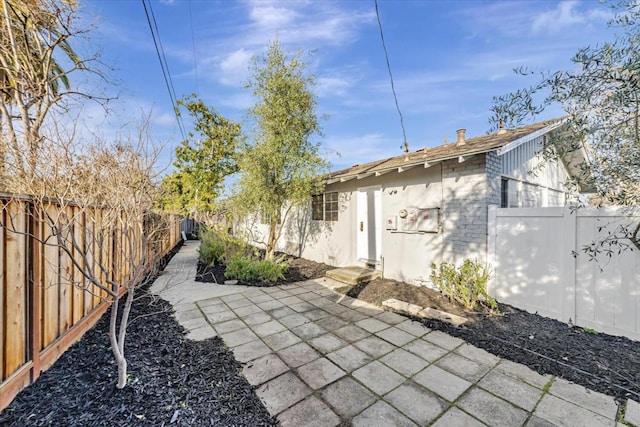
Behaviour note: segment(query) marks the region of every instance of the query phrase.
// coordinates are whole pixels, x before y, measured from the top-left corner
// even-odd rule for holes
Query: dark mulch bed
[[[355,286],[347,286],[337,290],[350,296],[380,305],[385,299],[394,298],[464,316],[472,320],[469,324],[458,328],[436,320],[420,320],[428,327],[446,332],[506,359],[526,365],[540,373],[558,376],[600,392],[622,399],[629,397],[640,400],[640,342],[601,333],[590,333],[579,327],[571,327],[564,323],[501,304],[500,309],[502,315],[498,316],[480,312],[470,313],[438,292],[425,287],[419,287],[387,279],[378,279],[373,281]],[[292,274],[288,275],[286,282],[322,277],[326,271],[334,267],[299,258],[291,257]]]
[[[273,286],[281,284],[295,282],[324,277],[326,271],[336,268],[331,266],[297,257],[287,256],[289,264],[284,279],[276,283],[272,283],[268,284],[260,282],[241,282],[244,284],[255,286]],[[197,268],[196,281],[207,283],[216,283],[223,284],[226,278],[224,275],[225,266],[221,264],[210,266],[199,262]],[[278,252],[277,256],[284,255]]]
[[[337,289],[342,293],[376,304],[390,298],[394,298],[414,303],[425,307],[433,307],[469,318],[471,322],[461,328],[435,320],[419,320],[428,327],[439,330],[460,338],[497,356],[526,365],[539,373],[557,376],[620,399],[632,398],[638,402],[640,398],[640,342],[601,333],[590,333],[579,327],[571,327],[564,323],[506,305],[500,304],[501,316],[465,312],[460,305],[452,303],[440,293],[431,289],[384,279],[378,279],[369,283]]]
[[[55,425],[60,426],[160,426],[164,425],[187,426],[269,426],[277,424],[270,416],[244,377],[239,376],[241,366],[219,338],[196,342],[185,339],[185,330],[172,317],[170,303],[149,294],[142,287],[132,310],[132,320],[128,328],[126,348],[129,366],[130,384],[122,390],[115,389],[117,370],[110,348],[107,335],[108,319],[107,314],[33,384],[21,392],[7,409],[0,414],[0,425],[23,426]]]

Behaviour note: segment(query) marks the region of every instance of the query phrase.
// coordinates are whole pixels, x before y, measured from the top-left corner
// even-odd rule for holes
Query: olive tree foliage
[[[164,192],[161,203],[164,210],[178,212],[206,223],[213,217],[217,207],[216,200],[224,190],[224,178],[238,170],[235,155],[237,147],[241,139],[241,130],[239,124],[225,118],[194,95],[178,101],[179,109],[184,109],[193,118],[194,128],[188,134],[188,140],[182,141],[175,151],[174,172],[163,179],[162,186]]]
[[[2,0],[0,6],[0,115],[0,171],[3,177],[8,174],[23,175],[31,173],[39,150],[45,142],[41,130],[53,113],[68,113],[68,100],[78,97],[104,101],[97,93],[86,93],[71,85],[71,76],[80,73],[96,74],[100,79],[104,79],[97,56],[79,57],[71,43],[83,37],[90,30],[78,26],[79,18],[75,2],[71,0]]]
[[[238,159],[240,174],[233,199],[236,212],[241,215],[256,215],[267,222],[269,231],[264,244],[267,258],[272,258],[284,224],[294,208],[307,209],[311,195],[322,189],[322,173],[327,170],[328,164],[319,153],[319,143],[312,141],[313,136],[320,134],[320,126],[316,111],[316,100],[311,88],[314,84],[314,77],[308,74],[300,52],[290,55],[283,50],[277,41],[272,41],[264,55],[254,58],[252,78],[248,84],[258,102],[248,111],[254,125],[250,139],[241,148]]]
[[[515,72],[536,80],[531,86],[502,96],[495,97],[492,108],[493,115],[489,121],[495,128],[501,120],[509,127],[517,126],[538,115],[551,106],[561,106],[566,114],[564,124],[542,151],[543,157],[558,159],[581,149],[587,154],[588,162],[570,184],[574,188],[587,187],[596,189],[598,203],[632,206],[640,206],[640,111],[640,0],[623,0],[612,5],[616,16],[608,23],[615,31],[615,37],[612,41],[579,49],[572,59],[573,67],[569,70],[547,71],[532,71],[527,68],[518,68]],[[609,237],[585,249],[593,257],[602,251],[611,256],[629,241],[640,249],[639,238],[640,224],[630,226],[626,225],[609,232]]]

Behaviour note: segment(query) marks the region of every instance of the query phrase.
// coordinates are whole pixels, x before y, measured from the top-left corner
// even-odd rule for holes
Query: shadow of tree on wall
[[[284,224],[285,230],[283,235],[285,252],[301,257],[306,247],[310,244],[317,243],[321,238],[329,236],[333,231],[334,221],[316,220],[312,220],[312,213],[311,202],[307,206],[296,208],[289,216]],[[351,199],[351,194],[347,193],[340,193],[339,206],[338,214],[344,214]]]

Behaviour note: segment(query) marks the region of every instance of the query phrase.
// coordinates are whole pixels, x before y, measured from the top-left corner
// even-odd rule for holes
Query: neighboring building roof
[[[350,180],[356,178],[360,179],[374,175],[379,176],[394,170],[401,172],[417,166],[429,167],[431,164],[450,159],[467,157],[478,154],[500,149],[505,152],[518,145],[552,130],[562,124],[563,118],[536,123],[512,130],[503,129],[499,132],[472,138],[464,139],[464,131],[461,136],[464,140],[463,144],[455,142],[431,148],[425,148],[409,153],[360,165],[355,165],[349,168],[336,171],[329,174],[327,178],[328,183]]]

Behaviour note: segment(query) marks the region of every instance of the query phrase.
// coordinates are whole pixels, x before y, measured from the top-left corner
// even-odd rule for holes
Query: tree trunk
[[[126,319],[121,319],[120,332],[118,332],[117,323],[119,308],[119,304],[120,300],[119,296],[119,288],[117,285],[114,290],[115,294],[111,308],[109,334],[111,349],[117,364],[118,370],[118,378],[116,386],[119,390],[125,387],[127,383],[127,362],[124,353],[124,336],[122,333],[122,324]],[[129,303],[129,296],[125,305],[125,313],[127,311],[126,307]]]
[[[265,259],[270,260],[274,259],[274,254],[277,241],[276,229],[277,225],[277,220],[271,219],[269,226],[269,234],[266,247],[265,255]]]

